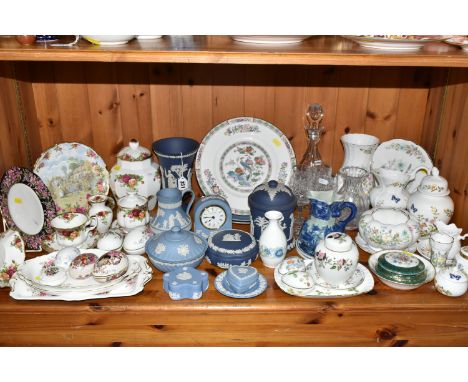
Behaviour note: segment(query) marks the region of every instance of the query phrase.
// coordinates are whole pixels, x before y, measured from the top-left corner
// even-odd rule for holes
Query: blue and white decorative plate
[[[260,119],[249,117],[241,117],[225,121],[213,128],[205,137],[200,145],[197,155],[195,165],[196,174],[200,187],[205,195],[217,194],[225,198],[231,207],[234,219],[245,222],[250,214],[247,198],[255,187],[272,179],[284,183],[288,183],[296,161],[294,152],[288,139],[280,130],[270,123]]]
[[[251,298],[258,296],[266,290],[268,286],[267,280],[262,274],[258,274],[259,277],[257,286],[243,293],[236,293],[226,288],[225,284],[223,281],[227,274],[227,270],[217,276],[214,283],[216,290],[220,293],[228,297],[240,299]]]

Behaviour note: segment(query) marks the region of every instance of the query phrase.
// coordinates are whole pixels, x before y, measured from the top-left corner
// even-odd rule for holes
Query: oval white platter
[[[205,195],[217,194],[225,198],[231,207],[234,220],[248,221],[250,214],[248,203],[248,197],[255,187],[272,179],[288,184],[296,161],[294,152],[288,139],[280,130],[270,123],[260,119],[248,117],[241,117],[225,121],[213,128],[205,137],[200,145],[195,162],[195,170],[200,187]]]

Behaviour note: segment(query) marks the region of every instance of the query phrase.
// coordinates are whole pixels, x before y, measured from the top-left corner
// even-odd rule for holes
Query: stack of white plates
[[[40,282],[40,276],[43,266],[54,260],[57,252],[54,252],[49,254],[31,259],[20,266],[17,272],[10,281],[11,289],[10,296],[19,300],[55,300],[76,301],[101,298],[130,296],[138,293],[143,290],[144,286],[152,277],[152,270],[144,257],[135,255],[128,255],[129,265],[127,272],[118,278],[105,283],[98,282],[92,277],[80,280],[74,279],[67,275],[67,279],[61,284],[57,286],[46,285]],[[106,251],[96,249],[80,250],[81,253],[88,252],[96,254],[98,256],[102,256]]]

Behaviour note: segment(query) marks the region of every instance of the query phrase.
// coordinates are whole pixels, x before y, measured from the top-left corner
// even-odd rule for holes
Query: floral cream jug
[[[194,193],[191,189],[187,189],[183,192],[176,188],[163,188],[157,193],[158,205],[157,213],[150,223],[150,227],[155,234],[159,234],[170,230],[174,227],[179,227],[180,229],[190,231],[192,223],[188,213],[195,197]],[[189,202],[185,208],[182,205],[182,198],[185,193],[190,193],[191,195]]]
[[[137,227],[145,225],[149,222],[148,201],[146,197],[137,194],[136,191],[129,191],[126,196],[125,196],[117,200],[117,219],[118,223],[123,230],[127,232]]]
[[[267,226],[263,231],[260,237],[259,244],[259,251],[262,261],[267,268],[274,268],[282,262],[286,255],[287,249],[287,240],[280,223],[283,219],[283,215],[281,212],[272,210],[265,213],[265,216],[269,222]]]
[[[151,210],[156,206],[156,194],[160,188],[161,184],[161,180],[159,172],[159,165],[151,160],[151,152],[147,149],[139,146],[139,142],[133,138],[127,147],[123,148],[117,155],[117,162],[112,168],[110,174],[110,186],[115,197],[118,198],[124,197],[128,191],[135,191],[148,199],[148,209]]]
[[[88,213],[90,217],[96,216],[97,220],[97,231],[101,234],[106,233],[109,229],[111,225],[113,218],[113,210],[115,203],[113,198],[105,195],[96,194],[87,199],[90,206]]]
[[[405,209],[410,195],[408,191],[404,188],[412,179],[411,175],[400,171],[383,168],[379,168],[373,170],[377,185],[370,191],[370,199],[373,207],[381,207]]]
[[[337,286],[347,281],[354,273],[357,267],[359,258],[359,253],[357,248],[351,237],[344,233],[340,232],[332,232],[319,242],[315,251],[315,268],[322,279],[332,286]]]
[[[437,230],[435,223],[438,220],[448,224],[454,212],[454,204],[449,194],[448,184],[447,180],[439,175],[439,170],[435,167],[433,167],[430,175],[425,176],[415,192],[411,194],[407,204],[407,208],[411,215],[419,224],[422,238]]]
[[[438,232],[450,235],[455,239],[446,259],[453,260],[458,253],[460,252],[461,248],[461,241],[468,238],[468,233],[462,236],[462,229],[457,227],[454,223],[448,225],[443,222],[439,220],[434,223]]]

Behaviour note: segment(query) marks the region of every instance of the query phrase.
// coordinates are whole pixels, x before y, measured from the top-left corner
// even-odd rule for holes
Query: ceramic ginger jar
[[[135,191],[148,199],[148,209],[151,210],[156,206],[156,194],[159,190],[161,185],[161,179],[159,171],[159,165],[151,160],[152,155],[150,150],[140,146],[137,140],[133,139],[129,142],[129,146],[123,148],[117,155],[117,162],[112,168],[110,174],[110,186],[114,195],[118,198],[125,196],[128,191]]]
[[[294,210],[297,204],[297,200],[293,193],[289,187],[275,180],[271,180],[266,183],[260,185],[255,188],[248,198],[248,203],[251,214],[251,232],[257,241],[260,240],[261,235],[268,225],[269,222],[265,215],[266,212],[273,210],[281,212],[284,218],[281,222],[281,227],[287,239],[287,250],[294,248],[295,243],[293,237],[294,215]]]
[[[340,232],[332,232],[319,242],[315,250],[315,268],[322,279],[331,285],[335,286],[345,282],[353,275],[357,267],[359,258],[359,253],[356,245],[348,234]]]
[[[397,249],[399,250],[414,246],[419,237],[419,226],[417,222],[411,218],[408,212],[403,210],[392,208],[374,208],[363,213],[359,225],[359,234],[362,239],[375,250],[389,249],[390,250]]]
[[[447,180],[439,175],[439,171],[435,166],[429,175],[425,176],[422,180],[416,191],[410,195],[407,205],[407,208],[410,213],[412,218],[416,220],[419,224],[422,237],[426,237],[437,230],[435,223],[438,220],[448,224],[454,212],[454,203],[449,194],[448,184]]]

